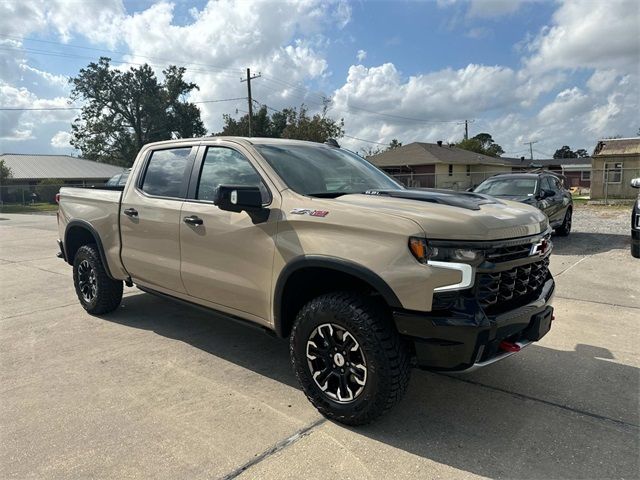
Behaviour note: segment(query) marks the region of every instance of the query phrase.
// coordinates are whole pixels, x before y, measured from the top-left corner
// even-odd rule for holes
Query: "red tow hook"
[[[517,344],[512,342],[506,341],[501,341],[499,345],[499,349],[508,352],[519,352],[521,349],[520,345]]]

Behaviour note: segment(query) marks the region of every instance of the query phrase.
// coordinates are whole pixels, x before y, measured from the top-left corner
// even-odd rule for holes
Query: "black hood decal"
[[[492,197],[486,195],[470,192],[457,192],[449,190],[433,189],[405,189],[403,190],[368,190],[363,194],[375,196],[382,196],[420,201],[434,203],[451,206],[472,210],[480,210],[480,205],[503,203]]]

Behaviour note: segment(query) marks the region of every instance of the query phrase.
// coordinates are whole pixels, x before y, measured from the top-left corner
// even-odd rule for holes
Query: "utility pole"
[[[465,130],[464,139],[467,140],[468,140],[468,120],[465,120]]]
[[[533,144],[539,142],[537,141],[532,141],[528,142],[524,142],[523,145],[529,145],[530,149],[530,158],[533,162],[533,151],[532,146]]]
[[[246,68],[246,79],[241,79],[240,82],[247,82],[248,102],[248,136],[251,137],[252,135],[252,124],[251,126],[253,108],[252,103],[251,84],[251,80],[262,77],[260,73],[251,77],[250,68]]]

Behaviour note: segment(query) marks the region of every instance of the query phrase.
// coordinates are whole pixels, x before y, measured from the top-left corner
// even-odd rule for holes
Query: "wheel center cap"
[[[334,362],[336,366],[341,367],[344,365],[345,361],[345,360],[342,354],[340,353],[336,353],[333,358]]]

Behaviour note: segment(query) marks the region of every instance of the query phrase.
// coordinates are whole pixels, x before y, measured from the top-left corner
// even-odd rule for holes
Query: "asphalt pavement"
[[[325,420],[307,401],[290,370],[287,343],[250,328],[127,287],[121,308],[99,319],[86,314],[76,299],[69,266],[55,256],[57,232],[55,216],[0,214],[0,479],[45,478],[152,478],[156,479],[275,478],[361,479],[396,478],[638,478],[640,442],[640,262],[629,255],[628,211],[580,208],[574,218],[574,231],[569,238],[556,238],[551,267],[557,279],[556,318],[551,331],[541,342],[508,359],[472,374],[446,375],[414,370],[407,397],[388,415],[370,426],[350,428]]]

